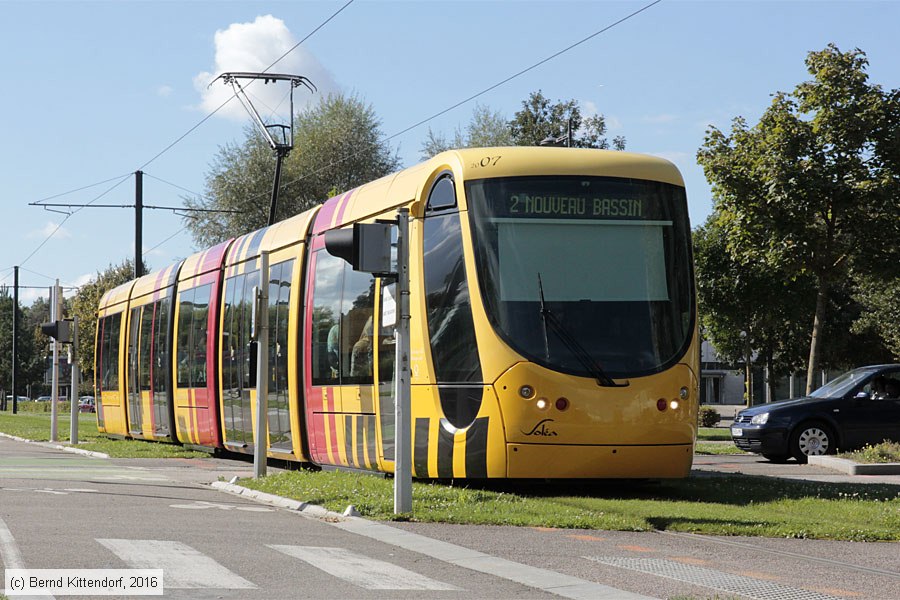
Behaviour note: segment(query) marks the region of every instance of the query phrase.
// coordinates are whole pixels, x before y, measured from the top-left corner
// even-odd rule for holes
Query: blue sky
[[[87,208],[68,217],[29,204],[105,180],[109,182],[45,201],[126,205],[134,202],[133,171],[144,170],[144,204],[178,206],[186,193],[204,193],[205,175],[222,144],[241,141],[248,117],[233,103],[169,147],[206,117],[228,88],[216,86],[206,91],[205,79],[224,70],[260,70],[331,17],[347,0],[278,2],[148,1],[0,1],[0,51],[4,83],[0,103],[4,144],[0,145],[0,200],[5,228],[0,236],[0,284],[12,284],[12,266],[21,265],[21,285],[48,286],[57,277],[66,285],[79,285],[109,265],[134,256],[134,210]],[[712,210],[711,191],[694,159],[709,124],[725,129],[738,114],[755,123],[775,91],[789,91],[807,78],[804,56],[833,42],[845,51],[857,47],[868,54],[870,80],[887,88],[900,87],[900,1],[707,1],[665,0],[535,69],[479,97],[477,101],[511,118],[530,92],[540,89],[552,100],[577,99],[585,112],[605,115],[612,135],[625,135],[628,150],[662,156],[676,163],[686,178],[692,225],[700,224]],[[272,70],[310,76],[320,89],[356,94],[373,107],[389,137],[618,21],[652,1],[420,1],[356,0]],[[144,256],[155,270],[197,251],[180,217],[169,211],[144,211]],[[448,134],[471,117],[474,101],[391,140],[407,167],[416,163],[428,127]],[[19,295],[26,306],[46,289],[23,289]],[[297,89],[296,104],[319,98]]]

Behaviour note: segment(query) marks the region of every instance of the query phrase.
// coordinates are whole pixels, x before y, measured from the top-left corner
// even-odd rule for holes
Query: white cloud
[[[232,87],[220,80],[210,85],[222,72],[261,72],[293,47],[296,41],[283,21],[270,15],[259,16],[251,23],[234,23],[224,30],[218,30],[215,35],[215,58],[212,72],[202,72],[194,77],[194,85],[201,96],[200,109],[209,112],[215,110],[234,94]],[[312,54],[301,46],[293,50],[268,72],[305,76],[310,79],[319,91],[314,95],[302,87],[297,88],[294,94],[295,110],[307,104],[338,90],[338,86],[331,75]],[[261,80],[252,84],[251,97],[257,109],[264,117],[279,107],[285,108],[284,99],[290,85],[286,82],[264,84]],[[232,101],[216,114],[237,120],[245,120],[249,117],[239,102]]]
[[[45,238],[52,237],[57,240],[71,239],[72,235],[68,230],[62,227],[60,223],[49,221],[41,228],[30,232],[28,236],[30,238]]]
[[[608,133],[622,130],[623,126],[621,120],[614,116],[601,113],[595,102],[588,100],[584,100],[579,103],[581,110],[582,117],[586,118],[601,114],[604,118]]]
[[[158,86],[156,92],[158,96],[163,97],[169,97],[174,91],[172,87],[168,85],[163,84],[163,85]]]

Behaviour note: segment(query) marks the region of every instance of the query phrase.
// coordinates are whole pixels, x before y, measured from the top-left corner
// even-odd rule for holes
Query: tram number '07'
[[[484,167],[495,166],[501,158],[499,154],[498,156],[485,156],[479,161],[471,163],[471,168],[479,168]]]

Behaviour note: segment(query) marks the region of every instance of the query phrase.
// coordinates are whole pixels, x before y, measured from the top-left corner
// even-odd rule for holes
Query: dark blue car
[[[757,453],[774,462],[783,462],[793,456],[800,463],[806,463],[808,456],[830,454],[859,448],[868,444],[877,444],[885,440],[900,441],[900,365],[878,365],[857,368],[842,375],[812,393],[809,397],[768,403],[743,410],[736,416],[731,430],[732,438],[737,447],[745,451]]]

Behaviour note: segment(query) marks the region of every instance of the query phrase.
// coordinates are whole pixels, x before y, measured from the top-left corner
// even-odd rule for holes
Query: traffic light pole
[[[51,383],[52,387],[51,396],[51,423],[50,442],[58,442],[58,413],[57,409],[58,397],[59,371],[59,343],[55,338],[52,342],[52,372]],[[61,319],[61,309],[59,280],[57,278],[55,286],[52,288],[51,301],[51,311],[53,319],[57,321]]]
[[[71,371],[70,436],[70,445],[78,445],[78,423],[79,407],[78,392],[80,385],[80,365],[78,359],[78,319],[75,315],[73,318],[73,333],[71,349],[72,354],[71,365]]]
[[[268,354],[269,346],[268,342],[269,332],[268,309],[269,281],[269,251],[261,251],[258,263],[259,267],[259,282],[258,292],[254,300],[257,304],[255,323],[255,329],[258,355],[257,362],[257,372],[256,391],[257,389],[254,458],[254,479],[264,477],[267,473],[268,425],[267,421],[268,407]]]
[[[398,304],[399,312],[395,332],[396,345],[395,376],[395,401],[396,455],[394,479],[394,514],[412,513],[412,488],[411,407],[410,350],[409,263],[409,211],[406,207],[399,209],[397,252]]]
[[[17,414],[18,410],[17,375],[18,375],[18,333],[19,311],[18,293],[19,285],[19,266],[14,267],[13,329],[12,352],[12,410],[13,414]]]

